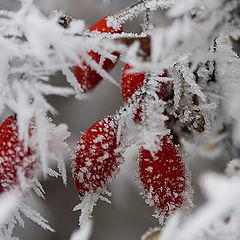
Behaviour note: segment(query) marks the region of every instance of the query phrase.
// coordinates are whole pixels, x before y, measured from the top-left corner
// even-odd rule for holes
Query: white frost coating
[[[66,186],[67,180],[65,162],[64,160],[67,155],[67,153],[69,157],[71,151],[69,147],[66,142],[63,142],[70,136],[70,132],[68,132],[68,128],[66,124],[61,124],[57,126],[56,126],[52,124],[50,125],[51,129],[51,133],[50,138],[48,142],[50,155],[57,163],[59,172],[61,174],[63,182]]]
[[[13,191],[8,192],[1,194],[0,199],[0,213],[1,211],[0,220],[0,225],[1,225],[6,222],[7,218],[9,218],[9,217],[17,207],[20,202],[21,196],[22,195],[18,192],[13,190]]]
[[[92,214],[94,206],[96,206],[96,201],[97,203],[98,199],[102,200],[108,203],[111,203],[107,198],[102,195],[106,194],[107,196],[111,196],[111,193],[105,189],[101,189],[101,192],[93,193],[85,193],[84,197],[80,197],[81,202],[74,207],[73,211],[77,211],[81,210],[81,214],[79,218],[79,222],[80,228],[84,227],[89,221],[89,220],[92,216]]]
[[[81,214],[79,218],[79,223],[80,227],[82,227],[87,224],[91,216],[93,209],[96,204],[97,200],[98,202],[99,196],[101,194],[93,193],[86,193],[84,197],[81,199],[81,203],[77,204],[74,208],[73,211],[76,211],[81,210]]]
[[[25,223],[20,213],[19,208],[17,208],[12,217],[15,218],[19,225],[19,226],[24,227],[25,225]]]
[[[119,85],[117,81],[112,77],[108,73],[108,72],[103,69],[100,64],[96,63],[87,53],[83,53],[81,56],[87,63],[92,69],[93,69],[100,75],[105,79],[109,81],[115,85],[115,86],[119,87]]]
[[[153,11],[157,9],[158,8],[164,9],[168,9],[173,6],[175,2],[178,2],[175,0],[149,0],[148,2],[147,0],[145,4],[146,8],[147,8]]]
[[[83,20],[75,19],[74,18],[71,22],[71,23],[68,29],[66,30],[70,33],[74,33],[72,34],[79,33],[79,34],[82,33],[85,29],[85,24]]]
[[[171,26],[166,29],[155,29],[152,33],[151,52],[152,60],[151,64],[147,63],[142,63],[142,68],[145,65],[149,67],[149,70],[156,71],[160,68],[165,67],[169,67],[173,65],[183,54],[194,54],[193,57],[198,59],[195,61],[199,61],[201,57],[201,61],[207,61],[209,54],[209,49],[210,45],[216,36],[223,28],[226,21],[228,21],[228,14],[235,6],[234,2],[232,5],[230,2],[225,4],[224,8],[220,6],[222,1],[211,0],[211,7],[209,7],[209,3],[206,3],[207,7],[203,15],[197,16],[196,20],[190,16],[186,15],[181,19],[176,19]],[[195,65],[194,61],[192,66],[196,66]]]
[[[129,52],[122,57],[126,62],[130,62],[140,70],[157,72],[164,68],[173,69],[172,73],[174,96],[163,108],[161,101],[157,101],[153,104],[149,104],[149,109],[143,109],[142,118],[147,119],[148,127],[135,124],[132,119],[139,99],[134,103],[128,103],[125,114],[122,114],[118,135],[118,142],[122,143],[122,148],[135,143],[142,144],[144,139],[152,146],[158,127],[160,136],[168,133],[163,123],[166,109],[170,116],[178,118],[177,124],[173,121],[171,126],[181,138],[184,134],[181,130],[182,126],[195,136],[194,140],[212,132],[222,130],[224,126],[233,125],[233,140],[236,147],[240,146],[239,101],[239,57],[233,52],[232,45],[229,35],[237,41],[240,35],[238,22],[239,6],[234,10],[239,1],[207,0],[187,0],[171,1],[151,0],[139,5],[139,9],[134,9],[126,15],[120,15],[118,21],[123,22],[133,18],[147,7],[153,10],[158,6],[165,8],[174,7],[170,11],[170,16],[180,16],[167,29],[157,29],[151,32],[152,40],[152,50],[151,61],[144,63],[139,61],[137,44],[132,46]],[[61,147],[52,151],[46,143],[64,135],[50,136],[53,132],[44,119],[47,112],[56,113],[53,107],[46,102],[45,95],[53,94],[67,96],[74,92],[70,89],[57,88],[49,85],[49,75],[59,70],[64,69],[69,82],[74,83],[75,89],[78,88],[76,79],[72,79],[73,74],[69,72],[70,67],[76,64],[81,65],[79,55],[100,73],[103,60],[112,52],[99,41],[108,35],[100,37],[95,33],[88,38],[84,38],[78,34],[83,31],[83,23],[71,24],[69,29],[64,29],[45,17],[28,1],[21,1],[25,3],[19,12],[8,12],[0,10],[1,19],[0,24],[0,47],[1,51],[0,60],[0,115],[7,107],[18,114],[20,139],[24,139],[25,148],[31,143],[41,157],[44,171],[54,175],[59,175],[48,168],[48,158],[58,158],[58,151]],[[222,239],[235,240],[240,238],[236,233],[239,228],[239,183],[238,176],[230,179],[224,177],[208,176],[204,185],[207,190],[209,202],[200,209],[201,213],[197,212],[177,229],[173,227],[172,236],[164,238],[177,239]],[[88,41],[94,37],[97,41],[91,41],[94,50],[101,50],[102,58],[98,66],[83,56],[88,56]],[[0,239],[12,239],[11,234],[16,221],[12,218],[10,223],[0,233]],[[29,138],[28,131],[30,120],[34,115],[38,126],[43,133],[38,132],[33,135],[34,139]],[[203,116],[205,121],[204,133],[194,132],[198,125],[194,120]],[[229,163],[227,172],[231,176],[238,167],[238,159]],[[59,165],[59,170],[62,174],[64,183],[66,174],[61,154]],[[220,220],[226,215],[230,215],[230,224]],[[148,89],[144,89],[155,99],[156,93]],[[14,217],[23,225],[19,212]],[[121,35],[127,37],[140,37],[131,33]],[[193,107],[193,94],[199,97]],[[82,211],[87,215],[91,204]],[[227,22],[236,24],[236,26],[226,26]],[[224,136],[231,139],[231,131]],[[121,133],[127,138],[123,144]],[[221,144],[225,139],[218,139]],[[169,107],[171,100],[174,105]],[[157,127],[156,119],[160,122]],[[199,79],[195,78],[197,72]],[[158,111],[153,111],[158,106]],[[65,128],[59,127],[61,131]],[[124,151],[119,148],[119,152]]]
[[[40,157],[41,166],[45,174],[48,172],[48,162],[50,158],[59,159],[59,168],[65,183],[66,181],[66,173],[63,166],[62,147],[51,152],[48,143],[53,140],[52,129],[49,125],[46,116],[48,112],[55,114],[55,109],[49,104],[45,98],[46,95],[53,95],[68,96],[75,93],[71,88],[56,87],[49,84],[49,76],[62,69],[68,80],[73,86],[79,98],[87,97],[82,92],[73,73],[68,69],[76,63],[80,63],[79,56],[85,56],[89,50],[89,39],[80,35],[84,28],[83,21],[77,20],[73,20],[68,29],[64,29],[52,19],[49,19],[40,12],[35,6],[30,3],[26,4],[22,2],[22,6],[18,12],[9,12],[1,10],[0,15],[1,19],[0,24],[0,46],[1,50],[0,81],[0,114],[9,107],[17,116],[19,128],[19,138],[24,140],[24,144],[25,150],[30,145]],[[109,48],[105,46],[102,42],[91,38],[91,46],[95,49],[100,49],[103,53],[103,58],[110,53]],[[37,127],[31,139],[29,136],[29,126],[34,116]],[[91,59],[89,65],[97,65],[98,72],[103,72],[102,68]],[[114,81],[105,71],[102,75]],[[56,134],[56,142],[59,136]],[[57,146],[62,145],[58,141]],[[109,47],[113,48],[112,43]]]
[[[70,240],[88,240],[90,237],[92,230],[93,225],[92,221],[89,220],[84,226],[73,232],[70,238]]]
[[[206,101],[206,97],[205,95],[200,88],[200,87],[196,82],[195,77],[189,70],[187,66],[187,63],[190,61],[187,59],[182,59],[178,66],[177,67],[177,68],[182,75],[184,80],[189,86],[189,92],[197,95],[201,98],[204,103]]]
[[[143,1],[139,1],[137,4],[132,6],[125,9],[119,14],[118,14],[114,16],[117,20],[119,23],[124,24],[124,23],[133,19],[139,15],[139,14],[145,10],[145,3]]]
[[[36,194],[40,197],[44,199],[45,199],[45,195],[44,197],[45,192],[41,184],[38,180],[39,179],[34,179],[33,183],[34,183],[33,187],[32,187]]]
[[[31,181],[30,181],[26,178],[24,174],[24,169],[23,171],[22,167],[19,167],[17,170],[17,177],[19,181],[20,189],[24,191],[25,191],[30,188]]]
[[[80,99],[83,99],[85,95],[84,93],[83,95],[84,90],[80,87],[80,85],[77,80],[75,76],[70,69],[67,68],[63,68],[62,71],[62,73],[66,76],[66,80],[70,83],[73,88],[74,88],[76,96],[75,94],[75,96]]]
[[[29,206],[24,203],[22,203],[19,207],[19,209],[26,217],[30,219],[34,222],[41,226],[43,229],[48,230],[51,232],[55,232],[54,229],[53,229],[48,225],[48,221],[41,216],[38,212],[34,210]]]
[[[48,168],[47,174],[50,176],[57,178],[61,175],[60,174],[54,170],[50,168]]]
[[[24,227],[25,223],[21,215],[21,213],[31,220],[36,223],[44,229],[49,231],[54,232],[54,231],[48,224],[47,220],[43,218],[40,214],[25,203],[26,199],[27,201],[27,196],[25,195],[21,192],[17,192],[13,190],[9,192],[2,195],[3,198],[8,197],[4,203],[4,209],[1,209],[3,215],[0,216],[5,217],[3,216],[7,217],[0,225],[0,239],[3,240],[15,240],[19,238],[17,238],[12,236],[14,228],[16,224],[19,224],[19,226]],[[6,216],[7,211],[11,211],[7,214],[9,216]],[[0,209],[1,207],[1,197],[0,199]],[[12,209],[8,208],[12,205]],[[14,200],[10,198],[13,196]],[[0,221],[4,219],[0,218]],[[8,204],[5,203],[8,202]]]
[[[113,16],[108,16],[106,19],[107,27],[111,27],[116,30],[120,30],[122,26],[121,22],[117,21],[119,20]]]

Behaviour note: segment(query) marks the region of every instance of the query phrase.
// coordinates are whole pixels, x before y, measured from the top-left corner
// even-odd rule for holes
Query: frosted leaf
[[[81,227],[77,230],[73,232],[70,238],[70,240],[88,240],[90,237],[92,230],[92,221],[89,220],[83,227]]]

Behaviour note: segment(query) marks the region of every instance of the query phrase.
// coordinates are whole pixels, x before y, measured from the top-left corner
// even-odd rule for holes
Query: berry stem
[[[135,18],[142,12],[145,10],[145,5],[144,0],[139,0],[138,2],[128,7],[123,10],[118,14],[115,14],[114,16],[119,23],[123,24],[127,22],[128,21],[130,21]]]
[[[151,12],[149,8],[146,8],[144,12],[143,27],[143,32],[145,32],[149,30],[151,28],[152,24],[152,19]],[[148,0],[144,0],[144,4],[146,4],[146,1]]]

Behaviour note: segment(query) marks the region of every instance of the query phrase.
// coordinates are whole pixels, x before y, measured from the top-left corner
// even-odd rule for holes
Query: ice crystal
[[[88,221],[85,226],[80,228],[74,232],[73,233],[71,236],[70,240],[80,240],[78,239],[84,240],[88,240],[90,236],[92,229],[92,222],[90,221]]]

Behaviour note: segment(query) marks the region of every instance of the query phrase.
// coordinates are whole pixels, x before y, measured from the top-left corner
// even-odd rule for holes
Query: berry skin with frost
[[[129,100],[136,91],[140,91],[143,85],[146,73],[142,72],[133,72],[135,73],[128,72],[134,68],[126,62],[122,72],[121,83],[122,93],[123,99],[126,103]],[[159,82],[159,84],[156,92],[159,98],[165,101],[166,101],[172,97],[172,88],[171,84],[164,82]],[[138,100],[138,106],[135,113],[134,114],[133,120],[137,123],[141,123],[142,121],[142,116],[141,118],[142,110],[142,105],[141,107],[144,98],[143,94]],[[165,68],[163,74],[159,75],[159,78],[164,77],[168,77],[168,72]]]
[[[85,193],[95,193],[106,187],[106,184],[110,183],[115,176],[121,161],[118,154],[114,151],[117,147],[117,142],[116,138],[117,132],[117,126],[115,122],[109,117],[105,117],[105,118],[97,122],[85,132],[83,134],[80,140],[78,141],[75,153],[75,158],[72,164],[72,174],[75,181],[76,187],[78,191],[81,195],[85,195]]]
[[[159,149],[156,153],[152,153],[142,147],[140,150],[139,165],[139,179],[143,188],[143,193],[147,203],[151,206],[154,205],[163,218],[165,219],[173,213],[173,212],[182,208],[185,202],[185,196],[187,187],[186,167],[176,147],[170,139],[169,137],[165,136],[161,139],[161,145]]]
[[[26,151],[24,148],[23,141],[19,141],[18,136],[18,128],[17,121],[14,116],[10,116],[4,120],[0,127],[0,193],[8,191],[16,187],[20,187],[20,183],[18,175],[19,171],[21,171],[21,174],[25,177],[25,181],[33,179],[36,175],[38,167],[37,168],[38,163],[37,158],[29,146]]]
[[[143,72],[128,72],[133,69],[133,67],[127,63],[126,63],[123,69],[122,74],[121,81],[122,95],[125,102],[127,102],[132,96],[135,92],[141,90],[142,87],[144,82],[145,76],[146,74]],[[168,83],[162,82],[160,82],[158,87],[157,94],[159,98],[160,99],[164,100],[168,100],[171,94],[171,90]],[[164,71],[159,77],[168,77],[168,72],[165,68]]]
[[[140,90],[143,85],[144,80],[145,78],[145,74],[144,72],[136,73],[129,73],[129,71],[133,69],[133,67],[127,63],[126,63],[123,69],[122,74],[121,81],[122,95],[125,102],[127,102],[132,96],[135,92]]]
[[[74,71],[75,71],[75,75],[82,89],[86,92],[91,90],[95,88],[100,81],[102,80],[102,76],[93,69],[85,62],[82,63],[83,67],[84,68],[78,67],[80,66],[75,66]],[[121,33],[123,30],[121,26],[119,29],[115,29],[109,26],[107,26],[107,20],[109,16],[110,15],[107,15],[89,28],[89,31],[98,31],[104,33],[110,33],[112,34],[117,33]],[[116,56],[116,60],[114,61],[111,60],[107,58],[103,61],[102,68],[106,71],[108,72],[115,66],[120,55],[118,52],[113,52],[112,54]],[[89,55],[98,65],[101,59],[101,55],[98,53],[91,50],[91,51],[88,52]]]

